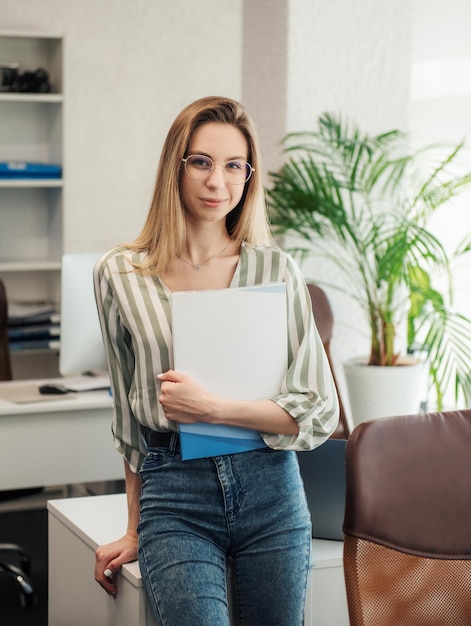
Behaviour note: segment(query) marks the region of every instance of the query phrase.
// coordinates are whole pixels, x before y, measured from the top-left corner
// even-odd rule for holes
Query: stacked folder
[[[60,347],[60,315],[56,305],[49,303],[32,304],[16,303],[12,302],[9,306],[8,323],[8,330],[9,346],[11,351],[45,349],[58,350]]]
[[[57,164],[52,164],[31,162],[15,161],[10,161],[8,162],[0,162],[0,179],[57,179],[61,178],[62,170],[61,166]]]

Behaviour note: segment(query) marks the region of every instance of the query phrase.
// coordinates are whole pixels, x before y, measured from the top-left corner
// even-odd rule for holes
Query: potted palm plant
[[[325,113],[319,117],[317,129],[309,132],[288,134],[284,141],[286,161],[279,171],[271,173],[271,184],[267,191],[271,223],[275,235],[294,234],[300,243],[290,250],[296,255],[318,255],[337,267],[333,280],[324,283],[346,293],[358,303],[364,313],[370,335],[370,352],[361,371],[399,372],[398,366],[406,362],[397,344],[399,326],[408,330],[404,353],[423,355],[438,409],[442,409],[445,390],[452,385],[456,401],[471,402],[471,321],[453,308],[450,264],[454,256],[464,254],[471,249],[471,237],[466,238],[453,255],[447,253],[440,239],[430,230],[429,221],[438,208],[471,186],[471,172],[456,174],[456,167],[463,149],[462,143],[445,151],[444,146],[429,146],[413,152],[407,150],[407,137],[399,129],[371,136],[336,115]],[[357,415],[351,406],[354,423],[375,415]],[[366,402],[379,416],[376,401],[372,399]],[[440,272],[440,289],[433,283]],[[352,405],[352,391],[347,377],[347,384]],[[388,407],[385,414],[394,414],[394,408]],[[408,395],[401,388],[399,396]]]

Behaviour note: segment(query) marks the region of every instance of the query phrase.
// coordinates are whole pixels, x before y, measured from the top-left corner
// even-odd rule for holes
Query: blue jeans
[[[229,626],[230,622],[227,596],[227,561],[230,556],[233,566],[234,590],[233,609],[241,626],[302,626],[309,568],[311,540],[311,522],[295,453],[286,451],[274,451],[268,448],[218,457],[181,461],[179,450],[172,444],[169,448],[150,448],[141,469],[142,487],[139,532],[139,561],[142,577],[158,623],[163,626]]]

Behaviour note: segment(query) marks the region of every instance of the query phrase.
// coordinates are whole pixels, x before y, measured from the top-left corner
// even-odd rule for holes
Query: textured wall
[[[362,124],[367,123],[371,130],[384,130],[396,125],[403,127],[407,124],[410,59],[410,0],[364,0],[360,2],[330,1],[313,0],[309,3],[302,0],[291,0],[289,35],[288,129],[305,129],[312,125],[318,114],[324,110],[339,111],[356,119]]]
[[[280,140],[285,133],[288,103],[287,91],[288,85],[288,66],[289,44],[288,34],[289,12],[289,2],[285,0],[256,0],[245,0],[243,7],[243,46],[242,53],[243,65],[242,88],[242,99],[256,122],[266,169],[270,170],[276,167],[281,157]]]
[[[359,2],[307,0],[278,0],[275,4],[270,0],[244,1],[243,97],[253,114],[259,128],[267,169],[274,169],[280,162],[279,141],[287,131],[312,128],[319,113],[326,110],[339,111],[354,118],[375,132],[397,126],[405,129],[408,124],[410,58],[411,40],[411,5],[409,0],[363,0]]]

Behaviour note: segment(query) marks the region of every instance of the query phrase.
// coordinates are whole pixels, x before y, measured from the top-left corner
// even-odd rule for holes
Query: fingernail
[[[108,568],[104,571],[104,575],[105,577],[109,577],[112,576],[112,570]]]

